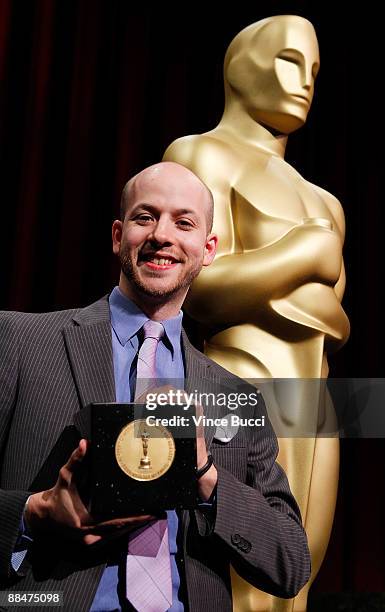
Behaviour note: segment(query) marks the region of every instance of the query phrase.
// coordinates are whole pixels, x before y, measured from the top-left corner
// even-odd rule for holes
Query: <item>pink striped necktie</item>
[[[138,352],[135,397],[136,400],[147,391],[154,386],[154,379],[156,379],[156,353],[158,344],[164,333],[164,327],[160,322],[148,320],[141,329],[143,333],[142,338],[142,343]]]
[[[172,584],[167,519],[156,521],[133,532],[129,537],[127,562],[126,591],[127,598],[134,607],[140,612],[164,612],[172,606]],[[163,324],[150,320],[143,325],[143,340],[138,354],[137,367],[137,378],[135,394],[135,400],[152,387],[151,379],[156,379],[156,352],[159,341],[164,333]]]

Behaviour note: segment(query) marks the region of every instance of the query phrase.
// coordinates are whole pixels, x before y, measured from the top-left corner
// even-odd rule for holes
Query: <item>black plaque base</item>
[[[104,404],[91,404],[82,415],[84,428],[90,418],[91,441],[88,485],[90,512],[95,519],[102,520],[141,514],[157,514],[165,510],[194,508],[197,502],[196,467],[196,428],[192,417],[196,410],[186,410],[179,406],[162,406],[150,411],[145,406],[112,403]],[[144,420],[150,417],[153,424],[156,418],[166,419],[166,428],[171,434],[175,451],[171,464],[163,474],[153,479],[147,479],[146,471],[143,469],[143,479],[139,480],[131,477],[123,471],[117,460],[116,453],[117,439],[126,426],[133,421]],[[154,461],[154,445],[149,437],[148,450],[150,460]],[[138,429],[136,437],[140,438]]]

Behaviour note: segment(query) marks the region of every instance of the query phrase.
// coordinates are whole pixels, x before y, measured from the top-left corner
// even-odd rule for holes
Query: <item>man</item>
[[[136,372],[135,357],[140,347],[140,330],[147,321],[161,322],[164,333],[156,348],[157,367],[170,378],[185,378],[187,391],[191,380],[218,380],[225,377],[240,381],[193,349],[182,329],[180,309],[193,278],[214,259],[217,238],[211,231],[213,198],[203,183],[190,170],[169,161],[146,169],[128,182],[122,194],[122,218],[114,222],[112,232],[114,253],[120,256],[121,270],[119,285],[110,295],[83,309],[44,314],[4,313],[1,319],[0,403],[0,431],[3,457],[0,504],[0,567],[3,590],[63,591],[65,610],[135,610],[126,598],[124,589],[130,590],[130,573],[123,575],[127,549],[127,527],[147,526],[150,516],[125,517],[105,525],[95,523],[82,503],[76,485],[76,474],[88,448],[84,439],[60,471],[54,488],[32,494],[27,490],[64,427],[72,422],[73,415],[89,402],[132,401]],[[284,597],[292,597],[308,579],[310,568],[308,548],[297,505],[292,497],[284,473],[276,463],[277,445],[268,423],[264,430],[255,432],[242,427],[229,442],[213,441],[213,432],[197,439],[197,464],[205,473],[198,479],[199,506],[194,512],[168,513],[170,563],[172,578],[172,601],[166,609],[199,611],[215,605],[220,610],[231,610],[230,561],[242,576],[257,586]],[[20,543],[24,532],[31,540],[28,556],[18,568],[15,553],[28,545]],[[251,414],[266,416],[261,397]],[[208,462],[208,447],[214,458],[214,466]],[[160,607],[137,607],[140,612]]]

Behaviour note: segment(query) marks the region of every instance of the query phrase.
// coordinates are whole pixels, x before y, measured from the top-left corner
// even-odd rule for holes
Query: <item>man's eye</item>
[[[187,219],[179,219],[177,222],[178,226],[180,226],[185,229],[188,229],[193,227],[193,225],[191,221]]]
[[[152,220],[152,216],[148,214],[141,214],[136,217],[136,221],[140,223],[144,223],[151,222]]]

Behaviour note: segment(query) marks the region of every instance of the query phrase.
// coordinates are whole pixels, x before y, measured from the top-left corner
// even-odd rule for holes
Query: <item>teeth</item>
[[[152,258],[152,260],[151,261],[157,265],[169,265],[173,263],[173,260],[162,258]]]

